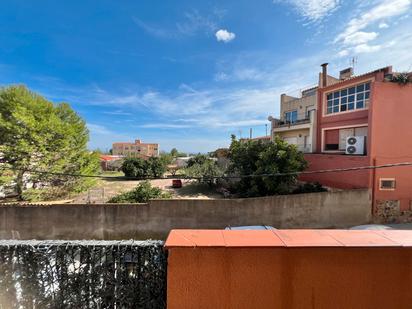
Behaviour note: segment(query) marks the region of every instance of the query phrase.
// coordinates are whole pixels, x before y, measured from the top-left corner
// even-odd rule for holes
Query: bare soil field
[[[112,197],[120,193],[128,191],[132,189],[142,181],[126,180],[119,180],[100,180],[97,186],[72,198],[71,203],[105,203]],[[164,190],[171,192],[174,198],[179,199],[209,199],[222,198],[222,195],[206,185],[199,184],[196,182],[188,180],[182,180],[183,184],[183,188],[172,188],[172,179],[157,179],[155,180],[150,180],[152,186],[158,187]]]

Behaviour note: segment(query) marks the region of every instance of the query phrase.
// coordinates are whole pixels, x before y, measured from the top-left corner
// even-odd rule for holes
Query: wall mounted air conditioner
[[[346,142],[346,154],[351,155],[363,155],[365,154],[366,146],[365,148],[366,137],[364,136],[348,136]]]

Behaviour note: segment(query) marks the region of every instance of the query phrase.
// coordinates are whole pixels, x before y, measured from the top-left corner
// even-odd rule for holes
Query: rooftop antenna
[[[355,56],[351,58],[350,63],[351,68],[352,66],[353,74],[355,74],[355,65],[357,65],[358,60],[357,56]]]

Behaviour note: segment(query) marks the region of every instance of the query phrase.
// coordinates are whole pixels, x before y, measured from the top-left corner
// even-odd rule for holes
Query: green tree
[[[167,166],[165,163],[165,161],[158,157],[151,157],[147,160],[139,158],[126,158],[122,165],[122,170],[126,177],[142,178],[147,177],[161,177],[166,172]]]
[[[151,186],[150,182],[144,181],[132,190],[131,191],[122,193],[112,198],[107,202],[112,203],[145,203],[152,199],[171,198],[171,193],[162,191],[160,188],[154,187]]]
[[[175,148],[172,148],[170,152],[171,155],[173,155],[171,156],[175,158],[180,157],[186,157],[187,155],[186,153],[180,152]]]
[[[51,173],[78,174],[93,174],[99,171],[99,163],[97,155],[86,150],[89,136],[85,122],[65,103],[55,105],[36,93],[30,91],[24,86],[13,86],[0,89],[0,142],[3,159],[13,171],[18,195],[22,199],[25,183],[29,182],[33,183],[33,188],[56,187],[64,188],[64,191],[81,190],[91,184],[91,179],[67,176],[55,175]],[[48,173],[36,173],[32,171],[39,171]]]
[[[159,157],[161,160],[166,166],[172,164],[174,159],[174,158],[172,154],[170,154],[163,152],[164,153],[160,153]]]
[[[147,177],[148,175],[148,166],[145,160],[144,160],[140,158],[125,158],[122,165],[121,169],[127,178],[128,177],[140,178]]]
[[[292,173],[302,171],[308,166],[302,152],[298,151],[296,146],[287,143],[279,138],[277,138],[271,143],[264,143],[260,141],[242,141],[236,140],[235,136],[232,136],[232,141],[229,150],[229,155],[230,163],[228,171],[235,176],[237,175],[242,176],[236,184],[236,188],[239,193],[244,196],[263,196],[289,193],[293,186],[297,184],[297,175],[277,176],[267,176],[255,177],[258,175],[282,173]],[[243,176],[251,175],[251,177],[245,177]]]
[[[184,172],[186,176],[192,177],[196,177],[200,183],[204,183],[210,186],[216,184],[217,177],[223,176],[224,173],[219,167],[215,161],[209,158],[203,160],[203,156],[201,161],[200,159],[197,163],[190,164],[192,165],[186,168],[185,168]]]
[[[149,175],[153,177],[162,177],[166,171],[167,169],[167,165],[165,162],[165,161],[158,157],[150,157],[147,161]]]
[[[190,167],[197,164],[200,165],[204,164],[206,162],[211,159],[206,155],[202,154],[198,154],[189,159],[187,163],[187,167]]]
[[[170,153],[173,157],[177,157],[179,153],[177,149],[176,148],[172,148],[170,152]]]

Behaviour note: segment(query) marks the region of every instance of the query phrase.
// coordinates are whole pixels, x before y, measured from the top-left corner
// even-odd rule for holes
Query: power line
[[[131,180],[145,180],[168,179],[185,179],[189,180],[192,179],[196,180],[205,179],[229,179],[250,178],[267,177],[290,176],[294,176],[316,174],[334,173],[355,171],[377,169],[397,167],[408,166],[412,166],[412,162],[402,162],[400,163],[396,163],[380,165],[375,165],[355,167],[334,169],[329,169],[310,171],[302,171],[279,173],[256,174],[244,175],[235,175],[213,176],[209,176],[197,177],[181,175],[174,175],[163,177],[146,177],[148,176],[140,177],[112,176],[92,175],[87,175],[67,173],[62,173],[42,171],[32,170],[24,170],[27,172],[35,174],[42,174],[58,176],[73,177],[96,178],[104,179]],[[22,169],[17,169],[9,168],[8,170],[18,171],[22,171]]]

